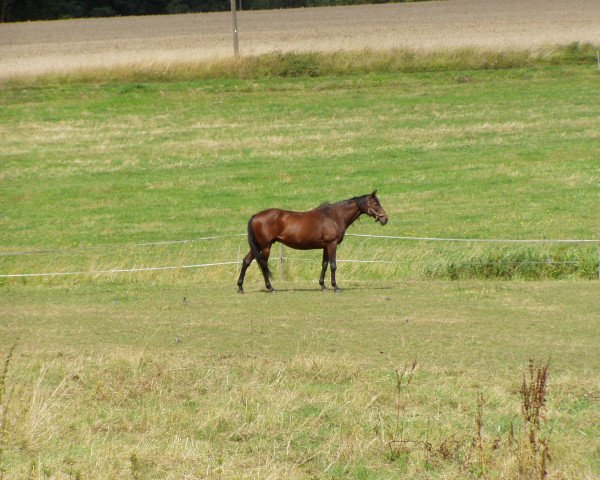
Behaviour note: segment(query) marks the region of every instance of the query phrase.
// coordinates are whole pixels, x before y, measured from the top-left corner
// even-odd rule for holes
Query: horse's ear
[[[371,197],[375,197],[377,192],[377,190],[374,190],[371,195]]]

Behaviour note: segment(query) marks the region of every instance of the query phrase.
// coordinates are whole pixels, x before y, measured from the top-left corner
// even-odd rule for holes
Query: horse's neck
[[[353,201],[347,201],[340,204],[339,213],[339,218],[343,223],[346,230],[362,213],[357,204]]]

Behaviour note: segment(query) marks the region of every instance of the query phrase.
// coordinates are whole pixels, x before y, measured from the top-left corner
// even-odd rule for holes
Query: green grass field
[[[477,238],[597,238],[600,111],[596,97],[597,72],[590,67],[566,66],[535,69],[373,75],[288,79],[236,80],[135,84],[64,84],[56,86],[3,87],[0,120],[2,139],[2,250],[15,251],[91,246],[96,248],[85,252],[0,258],[3,273],[16,273],[187,264],[236,260],[244,240],[155,248],[124,248],[119,244],[196,238],[201,236],[243,233],[250,214],[271,206],[301,210],[379,189],[381,201],[392,219],[386,228],[377,228],[366,219],[351,232],[409,236]],[[486,261],[490,257],[514,254],[516,247],[479,245],[423,244],[353,240],[342,247],[340,258],[398,260],[390,273],[408,278],[423,277],[428,272],[448,271],[447,262]],[[576,268],[558,274],[592,279],[596,274],[596,246],[578,247],[525,247],[515,258],[545,262],[548,258],[575,262]]]
[[[318,291],[319,252],[285,251],[284,279],[274,262],[276,295],[266,295],[255,264],[248,272],[245,296],[235,294],[237,265],[147,272],[0,279],[0,478],[370,478],[600,478],[600,378],[597,244],[562,245],[405,242],[348,237],[338,251],[339,258],[394,261],[388,264],[338,264],[338,281],[345,291],[338,295]],[[598,72],[590,65],[567,64],[510,69],[372,73],[291,78],[216,79],[134,83],[43,82],[0,85],[0,274],[83,271],[235,261],[247,250],[244,237],[154,245],[141,243],[243,233],[250,214],[271,206],[299,210],[377,190],[391,222],[384,228],[366,219],[350,228],[352,233],[436,237],[526,239],[598,239],[600,105],[597,100]],[[549,361],[549,378],[537,424],[526,421],[523,411],[530,358],[536,371]]]

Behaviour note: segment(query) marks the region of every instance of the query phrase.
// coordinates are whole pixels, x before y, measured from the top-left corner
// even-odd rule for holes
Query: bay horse
[[[277,241],[289,247],[302,250],[313,249],[323,249],[322,268],[319,281],[322,291],[328,290],[325,284],[325,273],[329,264],[331,272],[331,284],[336,292],[340,290],[336,282],[336,248],[343,241],[345,232],[350,225],[363,214],[367,214],[382,225],[387,225],[388,218],[376,195],[376,190],[369,194],[356,197],[335,203],[325,203],[314,209],[304,212],[297,212],[273,208],[262,211],[252,216],[248,223],[248,239],[250,250],[243,260],[241,270],[237,284],[239,293],[244,293],[243,284],[246,271],[253,259],[256,259],[264,277],[266,289],[270,292],[275,291],[270,282],[272,276],[268,263],[271,247]]]

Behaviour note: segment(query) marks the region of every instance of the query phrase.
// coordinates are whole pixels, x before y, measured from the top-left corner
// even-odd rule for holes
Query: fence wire
[[[368,239],[381,239],[424,242],[446,242],[450,243],[465,242],[473,243],[552,244],[598,244],[598,275],[600,279],[600,240],[584,239],[487,239],[465,238],[421,237],[356,234],[349,233],[345,236],[358,237]],[[241,264],[241,258],[235,261],[212,262],[178,265],[104,269],[95,270],[29,273],[0,274],[0,278],[41,277],[110,274],[200,268]],[[0,252],[0,256],[12,256],[54,253],[69,253],[109,247],[125,248],[172,245],[240,237],[246,236],[246,234],[234,234],[206,236],[180,240],[166,240],[151,242],[115,244],[109,244],[77,247],[64,249],[49,249]],[[347,263],[382,264],[386,265],[411,263],[407,261],[395,260],[338,259],[338,262]],[[578,264],[578,261],[556,261],[549,259],[545,261],[506,261],[502,263],[509,265],[543,264],[554,265]],[[295,257],[271,257],[272,260],[313,261],[307,258]],[[490,264],[490,261],[470,261],[471,264],[485,265]]]

